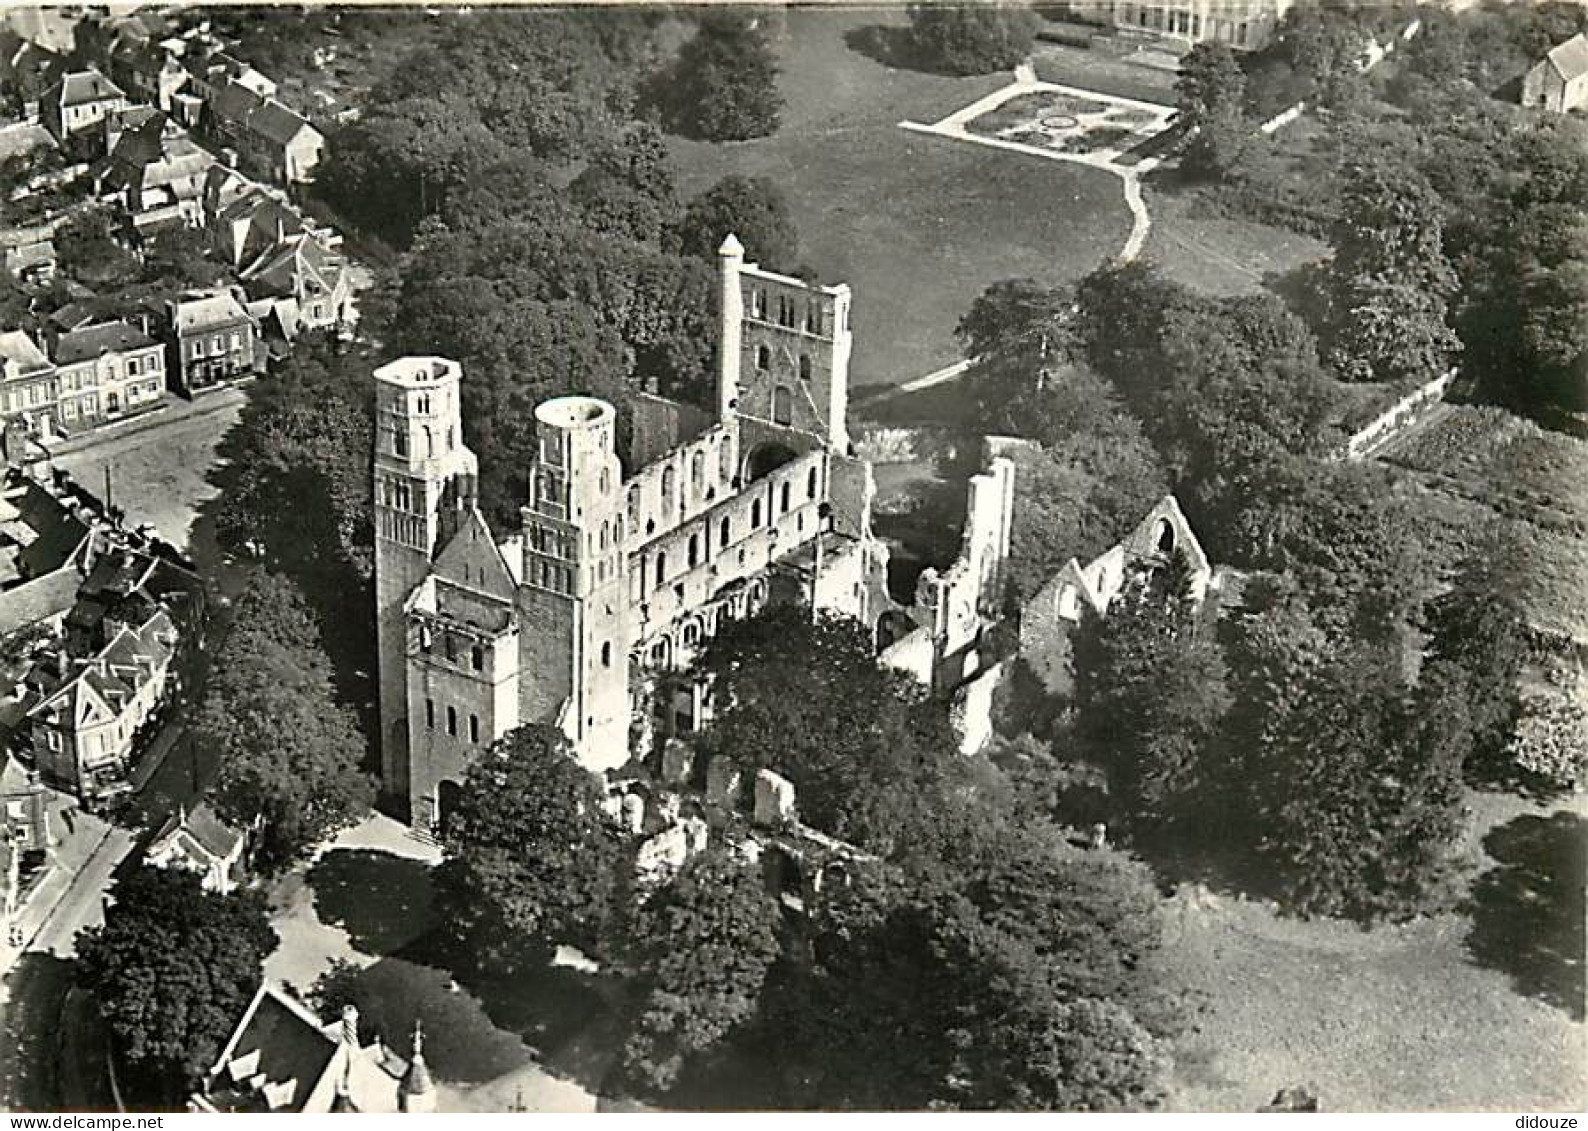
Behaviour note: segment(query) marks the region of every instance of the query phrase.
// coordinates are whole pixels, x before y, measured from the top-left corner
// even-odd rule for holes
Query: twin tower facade
[[[658,728],[668,732],[698,724],[702,703],[686,682],[659,678],[684,667],[724,617],[744,616],[769,599],[794,598],[870,621],[885,601],[886,550],[870,537],[870,468],[850,456],[846,417],[851,338],[849,288],[814,285],[758,268],[731,235],[720,249],[721,316],[714,413],[649,395],[636,398],[628,473],[618,462],[614,407],[593,397],[567,396],[541,403],[535,413],[538,448],[516,531],[493,533],[477,505],[478,463],[462,440],[459,364],[437,357],[405,357],[376,370],[375,560],[383,785],[420,829],[435,828],[471,760],[497,738],[526,723],[549,723],[565,731],[582,763],[592,770],[614,769],[645,748]]]

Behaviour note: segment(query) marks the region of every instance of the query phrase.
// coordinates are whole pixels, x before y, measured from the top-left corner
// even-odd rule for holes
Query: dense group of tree
[[[578,767],[561,735],[542,727],[522,727],[476,763],[445,826],[441,889],[446,913],[486,962],[543,963],[554,943],[574,943],[630,977],[630,1030],[621,1065],[631,1086],[649,1094],[739,1084],[746,1103],[793,1107],[1110,1109],[1153,1106],[1163,1095],[1169,1040],[1189,1022],[1186,1006],[1158,961],[1161,935],[1155,888],[1145,866],[1107,848],[1079,849],[989,761],[961,756],[945,709],[878,665],[864,627],[787,605],[728,625],[703,653],[696,674],[709,678],[719,709],[703,739],[702,755],[732,759],[747,777],[766,766],[796,782],[801,820],[860,849],[807,896],[807,918],[794,930],[768,891],[765,868],[714,831],[712,847],[658,887],[634,885],[634,843],[603,812],[598,780]],[[780,1070],[740,1080],[746,1058]]]
[[[466,438],[482,460],[481,501],[495,521],[515,524],[532,455],[532,405],[549,396],[579,392],[607,397],[624,409],[630,397],[644,389],[695,401],[708,398],[716,248],[735,229],[753,256],[771,266],[795,267],[798,244],[785,199],[768,180],[729,176],[690,201],[678,195],[661,131],[643,116],[651,99],[634,78],[664,67],[664,122],[712,138],[753,136],[775,126],[778,96],[766,29],[744,13],[705,14],[672,65],[662,58],[655,15],[549,11],[476,14],[458,19],[421,67],[400,67],[370,98],[368,112],[334,136],[319,190],[354,223],[406,250],[388,349],[455,356],[470,375],[463,387]]]
[[[78,983],[94,994],[122,1061],[124,1086],[136,1086],[136,1102],[159,1108],[181,1103],[212,1065],[259,984],[261,963],[279,942],[268,921],[264,898],[250,890],[222,896],[203,889],[200,876],[188,870],[142,867],[127,874],[113,885],[103,925],[86,929],[76,939]]]
[[[268,873],[286,868],[319,842],[366,816],[374,797],[374,783],[361,767],[368,746],[351,708],[338,700],[319,625],[300,589],[283,574],[258,571],[236,604],[232,624],[218,653],[191,726],[192,740],[209,751],[219,766],[212,799],[219,814],[237,828],[250,830],[254,863]]]
[[[1588,407],[1588,357],[1579,328],[1588,312],[1588,133],[1580,121],[1515,105],[1515,80],[1547,50],[1588,26],[1580,4],[1547,3],[1534,5],[1490,5],[1459,12],[1388,9],[1363,4],[1293,7],[1271,47],[1237,63],[1222,47],[1201,45],[1188,56],[1177,91],[1187,137],[1180,169],[1193,177],[1220,182],[1227,200],[1330,240],[1336,250],[1316,325],[1341,376],[1355,380],[1426,380],[1456,361],[1485,398],[1550,422]],[[1281,156],[1286,137],[1257,134],[1258,121],[1299,100],[1321,109],[1324,130],[1300,184],[1293,161]],[[1392,64],[1367,75],[1358,67],[1372,36],[1383,41],[1415,15],[1421,20],[1419,34],[1401,44]]]

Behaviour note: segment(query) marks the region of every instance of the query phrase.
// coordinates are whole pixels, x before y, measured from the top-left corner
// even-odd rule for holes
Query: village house
[[[1523,80],[1521,101],[1524,106],[1537,107],[1557,113],[1566,113],[1588,105],[1588,34],[1580,33],[1550,50],[1543,59],[1528,71]]]
[[[238,271],[309,228],[300,213],[274,191],[250,181],[233,171],[217,167],[211,171],[205,186],[204,204],[211,249],[217,258]]]
[[[217,163],[214,157],[188,137],[185,130],[163,113],[149,109],[139,122],[118,132],[108,157],[96,172],[96,193],[115,196],[136,232],[141,235],[159,227],[175,223],[195,228],[203,224],[203,189],[209,169]]]
[[[20,420],[32,435],[49,435],[53,433],[58,392],[55,367],[35,342],[25,331],[13,330],[0,334],[0,414],[3,418]]]
[[[164,402],[165,386],[164,345],[137,326],[123,321],[111,321],[79,327],[55,337],[52,350],[58,378],[58,427],[68,431],[156,408]]]
[[[145,850],[144,863],[152,867],[182,869],[200,874],[203,889],[224,895],[236,890],[241,882],[245,841],[244,834],[222,822],[207,803],[202,803],[190,813],[183,807],[166,819]]]
[[[436,1090],[424,1058],[422,1029],[416,1024],[409,1060],[405,1060],[378,1038],[366,1045],[359,1034],[358,1010],[347,1005],[340,1020],[326,1025],[285,989],[266,982],[260,986],[203,1082],[202,1089],[189,1097],[190,1112],[319,1113],[336,1112],[389,1113],[424,1113],[436,1110]]]
[[[236,378],[255,373],[263,357],[257,350],[258,328],[238,295],[228,289],[189,295],[167,303],[167,324],[169,328],[168,370],[178,392],[190,397]]]
[[[124,791],[138,744],[146,738],[146,728],[167,700],[176,656],[177,630],[168,613],[160,608],[138,627],[122,625],[104,648],[88,658],[77,659],[63,650],[43,657],[26,676],[26,688],[33,701],[24,714],[30,737],[31,756],[46,782],[92,805]]]
[[[173,693],[183,685],[191,650],[201,636],[205,605],[203,582],[162,544],[98,522],[69,561],[78,583],[70,609],[47,627],[50,633],[7,703],[19,720],[12,737],[13,749],[51,785],[93,805],[125,790],[128,770]]]
[[[243,82],[232,79],[218,90],[209,108],[209,120],[212,132],[235,147],[243,164],[258,174],[289,188],[312,180],[325,146],[325,137],[303,117],[273,97],[262,96]]]
[[[43,124],[65,151],[81,156],[94,156],[102,141],[102,122],[107,115],[130,105],[123,91],[95,68],[67,73],[41,97],[41,115]]]
[[[304,231],[285,239],[242,270],[240,278],[249,297],[266,297],[290,300],[292,304],[293,331],[345,327],[356,318],[347,264],[339,248],[339,237],[320,232]]]
[[[90,536],[92,518],[51,492],[44,484],[18,471],[8,471],[0,488],[0,638],[25,627],[62,618],[74,603],[82,575],[77,567]]]

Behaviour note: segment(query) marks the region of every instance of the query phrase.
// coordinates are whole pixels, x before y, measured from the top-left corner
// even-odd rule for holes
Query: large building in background
[[[1293,0],[1115,0],[1108,7],[1113,26],[1153,32],[1193,44],[1204,42],[1220,42],[1240,50],[1257,50],[1267,45],[1287,11],[1293,6]]]
[[[406,357],[378,369],[375,459],[376,573],[383,776],[387,791],[404,800],[416,828],[433,829],[474,755],[523,723],[555,724],[568,735],[581,762],[592,770],[613,769],[647,746],[650,733],[689,731],[702,719],[701,690],[665,676],[683,669],[724,618],[746,616],[769,600],[798,600],[873,624],[886,606],[886,549],[870,532],[871,466],[851,455],[846,423],[851,332],[849,287],[815,285],[758,268],[730,235],[719,252],[722,296],[715,413],[649,395],[634,403],[629,473],[618,463],[615,410],[606,402],[576,395],[543,402],[534,413],[539,445],[518,530],[493,532],[476,504],[477,460],[462,442],[459,364],[437,357]]]

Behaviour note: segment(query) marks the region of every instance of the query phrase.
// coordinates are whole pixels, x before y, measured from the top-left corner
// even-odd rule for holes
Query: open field
[[[671,140],[683,192],[695,194],[729,173],[773,178],[790,199],[802,241],[803,259],[825,281],[846,281],[855,289],[853,383],[899,383],[955,361],[960,355],[951,330],[972,300],[992,281],[1025,275],[1053,283],[1079,278],[1120,249],[1131,227],[1115,176],[1080,166],[1004,153],[904,131],[900,120],[935,121],[1010,82],[1008,73],[959,79],[889,68],[845,43],[870,24],[902,21],[902,13],[858,10],[792,10],[773,32],[783,71],[779,81],[787,103],[781,129],[771,138],[727,145]]]
[[[1220,296],[1254,292],[1297,271],[1301,267],[1330,256],[1330,247],[1316,239],[1279,227],[1236,217],[1222,217],[1198,206],[1195,197],[1152,189],[1149,185],[1145,200],[1154,220],[1142,256],[1158,266],[1168,278],[1199,291]]]
[[[1425,425],[1415,428],[1381,452],[1378,458],[1404,470],[1426,499],[1430,553],[1447,564],[1490,531],[1502,534],[1510,561],[1508,571],[1536,628],[1588,643],[1588,603],[1583,599],[1588,571],[1588,443],[1545,430],[1500,409],[1458,405],[1445,407]]]
[[[1281,1088],[1306,1083],[1319,1095],[1325,1111],[1424,1110],[1579,1111],[1588,1100],[1582,1017],[1583,863],[1588,834],[1580,803],[1569,809],[1491,793],[1473,796],[1474,819],[1463,852],[1474,874],[1469,907],[1404,926],[1363,931],[1345,923],[1284,920],[1267,905],[1196,892],[1179,896],[1170,912],[1177,964],[1185,977],[1211,999],[1199,1031],[1179,1049],[1171,1106],[1178,1110],[1255,1110]]]

